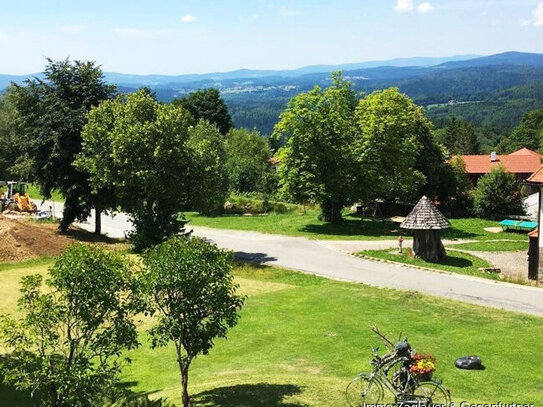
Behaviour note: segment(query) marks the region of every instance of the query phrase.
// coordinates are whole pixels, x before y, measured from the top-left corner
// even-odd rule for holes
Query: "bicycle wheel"
[[[381,385],[378,381],[374,380],[368,375],[360,375],[352,380],[346,388],[346,396],[349,406],[354,407],[361,407],[368,404],[377,404],[383,399],[383,390]]]
[[[432,381],[425,382],[421,382],[414,388],[413,393],[415,400],[420,402],[422,406],[426,407],[439,406],[448,406],[450,403],[450,394],[440,383]]]

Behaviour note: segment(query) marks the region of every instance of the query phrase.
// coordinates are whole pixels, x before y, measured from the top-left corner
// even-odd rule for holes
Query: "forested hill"
[[[478,125],[497,128],[505,133],[518,124],[523,113],[543,106],[543,96],[541,91],[543,79],[543,67],[504,65],[494,65],[483,67],[463,68],[441,70],[437,69],[403,68],[376,69],[381,77],[367,75],[369,70],[343,72],[347,79],[353,82],[356,89],[366,93],[391,86],[397,86],[419,104],[427,108],[430,118],[442,118],[453,114],[468,119]],[[235,92],[227,91],[222,93],[230,109],[236,125],[258,129],[264,134],[270,134],[279,114],[284,108],[291,97],[298,93],[309,89],[315,85],[325,86],[329,84],[328,78],[311,75],[312,79],[302,78],[291,88],[276,86],[268,83],[267,88],[245,92],[241,91]]]
[[[150,75],[144,76],[107,73],[106,77],[109,81],[118,84],[120,92],[130,92],[142,86],[150,86],[160,100],[167,102],[201,88],[214,87],[219,89],[227,103],[236,126],[259,129],[263,134],[270,134],[281,112],[290,98],[317,85],[324,87],[330,84],[330,70],[342,69],[345,77],[354,84],[356,90],[366,93],[396,85],[419,104],[427,108],[430,117],[438,121],[452,114],[464,117],[478,125],[500,128],[503,132],[517,125],[523,113],[543,106],[542,88],[543,78],[543,54],[509,52],[484,57],[461,56],[445,58],[417,58],[332,66],[325,65],[306,67],[289,71],[260,71],[242,70],[225,73],[173,76]],[[20,83],[26,77],[0,76],[0,90],[12,80]]]

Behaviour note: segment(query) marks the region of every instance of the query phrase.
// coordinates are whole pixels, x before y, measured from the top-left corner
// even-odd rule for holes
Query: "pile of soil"
[[[91,242],[104,241],[104,239],[96,239],[93,235],[78,228],[73,228],[64,234],[58,233],[58,224],[33,222],[28,219],[11,219],[0,215],[0,262],[16,262],[43,256],[58,256],[64,247],[77,241],[84,241]],[[107,241],[106,243],[115,243]]]

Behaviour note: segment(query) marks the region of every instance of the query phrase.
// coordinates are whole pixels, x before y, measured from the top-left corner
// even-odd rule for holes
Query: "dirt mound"
[[[93,235],[76,228],[72,228],[65,234],[58,233],[56,224],[33,222],[27,219],[10,219],[0,215],[0,262],[7,261],[11,262],[20,261],[42,256],[56,256],[62,251],[64,247],[77,241],[97,242],[97,240]],[[113,241],[107,241],[104,243],[117,243]],[[99,239],[98,241],[102,241],[105,239]]]

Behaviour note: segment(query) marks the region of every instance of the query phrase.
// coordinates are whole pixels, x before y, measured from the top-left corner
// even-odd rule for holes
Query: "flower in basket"
[[[432,374],[435,370],[435,358],[433,355],[416,353],[413,357],[410,367],[410,372],[415,376],[419,378],[426,379],[431,378]]]

